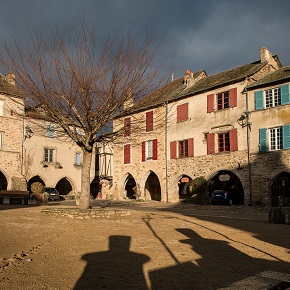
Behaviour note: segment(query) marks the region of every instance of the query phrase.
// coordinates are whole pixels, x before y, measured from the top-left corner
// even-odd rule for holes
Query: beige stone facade
[[[23,123],[24,102],[18,91],[13,87],[15,86],[7,81],[10,79],[1,75],[0,78],[0,161],[0,189],[26,190],[26,184],[21,172],[21,167],[23,159],[22,149]]]
[[[130,136],[119,138],[114,147],[114,190],[115,198],[122,198],[125,189],[137,188],[137,198],[152,199],[164,201],[179,201],[182,196],[192,196],[189,187],[195,178],[203,177],[207,180],[209,194],[215,189],[221,188],[225,189],[234,188],[242,194],[244,203],[262,203],[269,204],[273,203],[273,196],[281,195],[281,186],[275,185],[277,176],[285,179],[287,188],[289,165],[289,150],[281,148],[270,152],[260,153],[259,128],[270,128],[289,124],[289,105],[277,106],[261,110],[255,110],[255,92],[253,85],[276,72],[282,71],[281,65],[277,56],[273,56],[267,48],[261,48],[259,61],[209,76],[204,71],[193,73],[186,71],[185,77],[178,80],[156,93],[156,97],[149,96],[147,100],[133,106],[130,112],[115,120],[114,127],[115,132],[122,126],[126,127],[124,120],[130,118],[132,125]],[[133,130],[133,120],[145,120],[145,115],[149,110],[153,110],[155,118],[163,121],[163,125],[157,128],[148,134],[143,129]],[[158,140],[158,160],[142,160],[142,142],[155,138]],[[124,162],[124,155],[130,146],[130,162]],[[262,85],[264,92],[269,84],[264,82]],[[156,190],[160,193],[160,198],[154,194]],[[247,94],[244,88],[248,88]]]

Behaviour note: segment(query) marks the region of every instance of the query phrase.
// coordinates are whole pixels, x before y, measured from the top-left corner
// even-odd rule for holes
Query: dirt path
[[[265,221],[256,221],[248,219],[237,219],[221,217],[196,217],[165,211],[151,211],[150,208],[142,211],[132,209],[129,217],[110,219],[73,220],[67,217],[61,217],[40,213],[40,207],[11,207],[7,205],[0,205],[0,233],[1,237],[0,250],[0,289],[197,289],[215,289],[228,287],[233,283],[265,271],[272,271],[284,273],[290,273],[290,257],[289,246],[290,227],[285,225],[270,224]]]

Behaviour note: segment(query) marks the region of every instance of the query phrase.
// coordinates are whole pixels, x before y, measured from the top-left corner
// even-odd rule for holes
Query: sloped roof
[[[252,63],[247,64],[225,71],[212,75],[201,78],[197,80],[195,84],[187,88],[186,83],[185,85],[182,78],[177,79],[168,83],[130,108],[122,113],[118,117],[138,112],[147,109],[155,107],[162,104],[167,101],[170,102],[193,95],[199,94],[220,87],[241,81],[248,77],[254,75],[268,63],[266,62],[257,61]],[[197,78],[204,70],[193,73],[193,78]]]
[[[247,87],[248,90],[255,89],[255,88],[264,86],[285,81],[290,80],[290,66],[287,66],[275,71],[261,79],[251,85]]]
[[[198,81],[194,85],[184,92],[184,96],[198,94],[220,87],[241,81],[257,72],[267,64],[267,62],[263,62],[257,61],[257,62],[246,64],[242,66],[225,71],[203,78]]]
[[[9,84],[5,79],[4,76],[0,75],[0,93],[10,95],[16,97],[24,97],[22,92],[14,85]]]

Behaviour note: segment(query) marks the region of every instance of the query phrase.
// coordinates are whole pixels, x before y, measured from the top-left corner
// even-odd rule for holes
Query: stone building
[[[257,129],[250,125],[255,122],[249,112],[253,110],[253,96],[249,95],[253,88],[254,84],[276,71],[281,71],[281,65],[277,56],[273,56],[267,48],[260,48],[260,60],[255,62],[209,76],[203,70],[193,73],[187,70],[184,77],[173,81],[132,107],[114,121],[114,131],[119,130],[123,125],[124,133],[114,147],[114,192],[115,198],[122,198],[125,191],[130,198],[134,194],[143,199],[151,199],[163,201],[178,201],[182,198],[190,198],[192,194],[193,179],[203,177],[207,180],[209,194],[216,189],[228,189],[233,188],[237,190],[245,203],[260,202],[269,203],[269,188],[261,192],[257,184],[265,181],[254,178],[261,176],[254,169],[253,154],[259,154],[253,148],[257,149],[257,139],[248,137],[258,133]],[[265,122],[265,126],[259,121],[260,128],[267,128],[268,118],[262,118]],[[267,110],[251,114],[260,118]]]
[[[16,87],[13,73],[5,76],[0,75],[0,161],[0,189],[17,190],[26,190],[26,184],[21,171],[23,160],[22,144],[23,140],[23,126],[24,104],[24,99],[20,92]]]

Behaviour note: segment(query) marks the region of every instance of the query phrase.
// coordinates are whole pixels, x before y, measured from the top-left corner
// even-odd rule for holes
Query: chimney
[[[127,91],[126,95],[126,99],[124,101],[124,105],[123,103],[124,110],[125,110],[133,106],[134,103],[133,100],[131,88],[130,87]]]
[[[9,84],[14,85],[15,85],[15,75],[11,73],[8,73],[5,77],[5,79]]]
[[[265,48],[260,48],[260,58],[261,62],[269,62],[272,58],[272,54],[268,49],[264,47]]]
[[[183,77],[183,83],[186,84],[187,87],[189,87],[193,85],[196,81],[194,78],[194,76],[192,72],[188,69],[187,69],[184,76]]]

